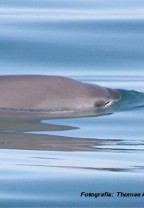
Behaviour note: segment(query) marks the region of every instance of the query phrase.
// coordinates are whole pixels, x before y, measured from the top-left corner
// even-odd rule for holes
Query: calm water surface
[[[28,208],[67,207],[75,208],[108,207],[143,207],[144,201],[143,190],[144,178],[144,162],[143,158],[144,148],[144,75],[144,2],[140,0],[134,1],[120,1],[116,0],[92,1],[78,0],[74,1],[28,0],[21,1],[15,0],[0,0],[0,74],[29,74],[62,75],[74,78],[83,82],[94,83],[113,88],[118,89],[123,98],[107,114],[100,116],[84,116],[51,118],[45,114],[0,112],[0,207]],[[81,192],[92,193],[107,193],[111,196],[90,197],[80,196]],[[117,192],[140,194],[141,196],[126,197],[117,195]]]

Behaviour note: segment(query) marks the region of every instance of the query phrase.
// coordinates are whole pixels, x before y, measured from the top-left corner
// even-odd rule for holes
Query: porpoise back
[[[86,84],[87,83],[82,83],[73,79],[60,76],[53,76],[31,75],[9,75],[5,76],[0,76],[0,109],[31,110],[60,110],[83,109],[88,109],[95,108],[100,106],[104,107],[119,99],[119,94],[114,90],[96,85]]]

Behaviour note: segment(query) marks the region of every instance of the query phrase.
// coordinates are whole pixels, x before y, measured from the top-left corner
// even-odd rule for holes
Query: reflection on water
[[[103,142],[102,141],[98,139],[85,138],[85,139],[77,137],[72,137],[61,136],[58,134],[54,136],[50,133],[51,131],[56,132],[61,131],[74,130],[78,128],[79,127],[75,127],[68,125],[59,125],[51,124],[51,121],[49,121],[49,124],[45,124],[41,123],[41,119],[45,117],[46,116],[45,114],[33,113],[25,113],[11,112],[13,113],[5,112],[1,112],[0,127],[0,148],[3,149],[13,149],[34,150],[38,150],[61,151],[92,151],[94,150],[94,146],[99,144]],[[48,134],[44,135],[40,132],[44,131]],[[33,131],[35,131],[35,133],[31,134],[28,133]]]

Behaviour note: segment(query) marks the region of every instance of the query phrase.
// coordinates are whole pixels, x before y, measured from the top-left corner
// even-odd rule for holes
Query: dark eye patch
[[[104,105],[104,101],[100,100],[101,101],[95,102],[95,107],[100,107]]]

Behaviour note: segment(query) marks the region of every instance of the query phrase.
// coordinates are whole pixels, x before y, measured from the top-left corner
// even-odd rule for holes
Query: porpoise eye
[[[106,106],[110,104],[110,101],[107,101],[103,104]]]
[[[98,107],[105,107],[109,105],[110,103],[110,101],[103,102],[105,101],[102,100],[95,103],[95,105],[96,109]]]

